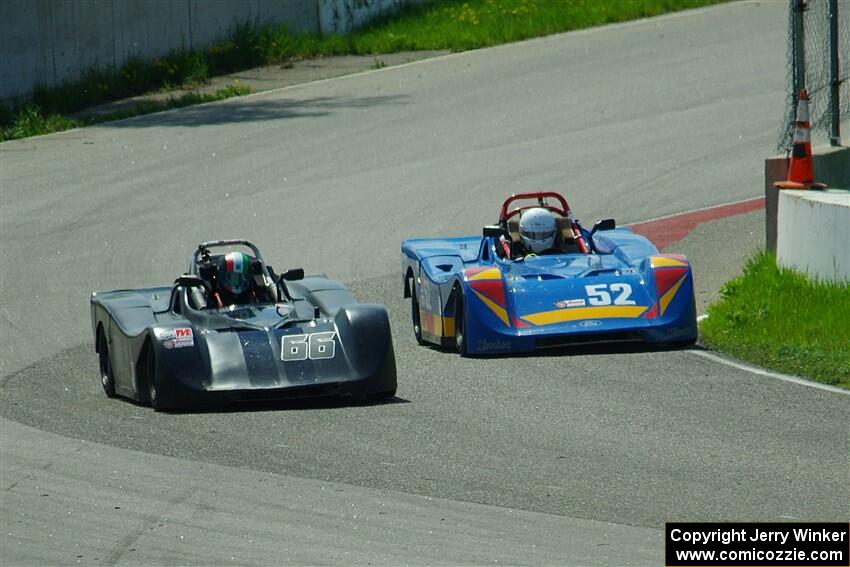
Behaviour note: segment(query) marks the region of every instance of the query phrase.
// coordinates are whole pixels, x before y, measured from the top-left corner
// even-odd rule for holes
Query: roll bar
[[[221,247],[244,246],[250,249],[256,259],[260,260],[264,274],[267,278],[271,279],[271,276],[259,250],[257,246],[248,240],[240,239],[227,239],[223,240],[215,240],[200,243],[190,258],[189,273],[194,275],[198,275],[197,268],[197,262],[204,253],[208,253],[211,248]]]
[[[523,211],[528,209],[541,207],[549,210],[569,219],[571,230],[581,252],[587,254],[589,250],[588,246],[583,237],[577,222],[573,216],[566,199],[558,193],[549,191],[547,192],[536,192],[513,194],[507,199],[503,203],[500,213],[499,222],[502,227],[506,227],[507,220]],[[508,211],[510,205],[517,200],[537,199],[537,203],[532,205],[520,206]],[[557,206],[544,202],[548,198],[555,199],[561,204],[560,210]]]
[[[503,202],[500,212],[499,221],[505,221],[524,210],[531,208],[542,207],[557,213],[565,217],[569,216],[570,210],[569,206],[565,198],[558,193],[549,191],[550,192],[536,192],[513,194]],[[538,204],[518,207],[509,212],[508,208],[513,201],[536,199]],[[550,198],[557,200],[560,204],[561,208],[548,204],[543,200]]]

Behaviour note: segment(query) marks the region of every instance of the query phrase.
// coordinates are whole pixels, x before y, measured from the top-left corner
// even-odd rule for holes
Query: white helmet
[[[519,233],[524,246],[530,251],[538,254],[550,249],[554,246],[556,234],[556,222],[553,214],[548,210],[544,208],[532,208],[522,212],[519,224]]]

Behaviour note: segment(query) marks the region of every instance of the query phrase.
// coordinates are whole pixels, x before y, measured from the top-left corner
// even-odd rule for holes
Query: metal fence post
[[[831,118],[830,141],[831,146],[841,146],[840,133],[840,118],[839,95],[840,80],[839,73],[839,4],[838,0],[829,0],[829,32],[830,54],[830,98]]]
[[[791,62],[791,75],[794,92],[791,93],[791,99],[794,103],[792,116],[797,116],[797,99],[800,98],[800,91],[804,89],[806,85],[806,35],[803,14],[806,10],[806,0],[791,0],[791,12],[792,16],[791,37],[791,48],[793,51],[793,56]]]
[[[805,86],[805,78],[806,74],[805,61],[804,11],[807,9],[806,0],[791,0],[793,19],[792,33],[793,57],[792,67],[794,111],[796,116],[797,101],[800,92]]]

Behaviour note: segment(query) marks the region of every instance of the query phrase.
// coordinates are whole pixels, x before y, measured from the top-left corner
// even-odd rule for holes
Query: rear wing
[[[402,254],[419,261],[432,256],[459,256],[463,262],[470,262],[475,260],[478,256],[482,240],[482,236],[469,236],[467,237],[436,238],[409,239],[402,242]]]
[[[408,279],[411,275],[415,278],[419,276],[421,270],[425,272],[431,280],[437,282],[445,280],[461,269],[467,263],[477,260],[483,238],[479,236],[467,237],[409,239],[402,242],[401,251],[401,272],[404,289],[404,297],[409,297],[411,292]]]

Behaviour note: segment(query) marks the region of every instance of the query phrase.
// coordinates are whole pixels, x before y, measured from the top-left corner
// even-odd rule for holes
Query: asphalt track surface
[[[754,375],[683,351],[624,350],[560,351],[539,356],[470,359],[415,345],[400,287],[398,245],[404,237],[473,233],[492,220],[503,197],[514,190],[561,188],[584,221],[614,215],[621,224],[760,195],[762,159],[775,147],[784,94],[785,2],[741,3],[463,54],[65,133],[0,145],[2,302],[0,398],[0,559],[4,563],[484,563],[659,564],[662,522],[677,520],[846,520],[850,513],[850,397]],[[275,267],[301,266],[346,280],[359,300],[386,304],[391,314],[400,379],[398,400],[378,405],[314,404],[258,406],[211,413],[159,414],[135,404],[105,399],[97,383],[88,309],[90,291],[168,283],[183,269],[198,240],[233,236],[255,240]],[[686,242],[723,271],[739,257],[706,234],[705,243]]]

